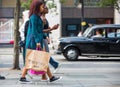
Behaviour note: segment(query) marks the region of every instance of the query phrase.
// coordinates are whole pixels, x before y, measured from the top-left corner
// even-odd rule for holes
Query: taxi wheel
[[[77,48],[73,47],[68,47],[64,52],[63,54],[68,61],[74,61],[78,60],[79,52],[79,50]]]

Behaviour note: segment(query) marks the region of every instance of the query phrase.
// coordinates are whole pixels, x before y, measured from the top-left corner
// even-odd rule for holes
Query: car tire
[[[64,52],[63,54],[68,61],[74,61],[78,60],[79,52],[77,48],[73,47],[68,47]]]

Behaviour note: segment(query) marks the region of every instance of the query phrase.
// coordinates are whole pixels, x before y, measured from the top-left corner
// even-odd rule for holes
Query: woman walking
[[[26,40],[26,49],[32,49],[34,50],[38,47],[43,48],[43,39],[44,39],[46,38],[43,32],[43,22],[41,18],[40,19],[41,14],[44,10],[45,5],[42,1],[38,0],[32,0],[31,6],[30,8],[29,19],[29,23],[27,35]],[[49,81],[52,82],[60,79],[62,77],[59,77],[53,76],[48,66],[47,72],[46,72],[49,78]],[[22,75],[20,79],[21,82],[30,82],[28,81],[27,81],[25,76],[26,76],[28,69],[25,67],[24,66],[22,73]],[[48,30],[51,31],[51,29]]]

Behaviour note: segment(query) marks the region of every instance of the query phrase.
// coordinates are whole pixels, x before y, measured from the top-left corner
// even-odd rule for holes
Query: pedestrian
[[[26,43],[25,48],[28,49],[32,49],[34,50],[38,47],[43,48],[43,40],[45,37],[43,31],[43,22],[41,18],[40,19],[41,14],[44,10],[45,5],[42,1],[38,0],[32,0],[31,7],[30,5],[29,19],[29,23],[27,35],[26,39]],[[62,77],[57,77],[53,75],[52,74],[49,67],[47,68],[47,72],[46,72],[49,78],[49,81],[52,82],[60,79]],[[26,79],[25,75],[26,77],[27,72],[29,69],[28,70],[25,66],[22,71],[22,74],[20,80],[22,82],[30,82]],[[54,30],[52,29],[48,29],[48,31]]]
[[[23,50],[23,62],[25,66],[25,29],[26,29],[25,25],[26,23],[29,19],[29,10],[24,10],[26,11],[23,11],[22,15],[23,13],[23,23],[20,28],[19,30],[20,34],[20,39],[21,39],[19,43],[20,47],[21,46]]]
[[[44,9],[43,14],[42,12],[41,19],[42,19],[44,24],[44,28],[43,32],[45,32],[44,34],[46,35],[46,39],[43,40],[45,50],[47,51],[45,52],[49,52],[49,48],[48,45],[50,42],[49,33],[51,32],[47,32],[46,33],[46,29],[50,29],[49,23],[45,16],[48,12],[48,8],[47,5]],[[60,64],[56,61],[55,61],[53,57],[50,57],[50,63],[54,68],[55,69],[54,73],[60,68],[61,64]],[[56,28],[56,30],[59,26],[59,24],[54,25],[52,28]]]

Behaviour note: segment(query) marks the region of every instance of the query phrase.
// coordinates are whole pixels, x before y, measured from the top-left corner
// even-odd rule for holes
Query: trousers
[[[58,66],[59,64],[56,60],[55,61],[53,57],[50,57],[50,62],[49,60],[50,65],[52,65],[55,70]],[[46,39],[44,39],[43,42],[43,44],[45,48],[46,52],[50,52],[49,51],[48,43]]]

